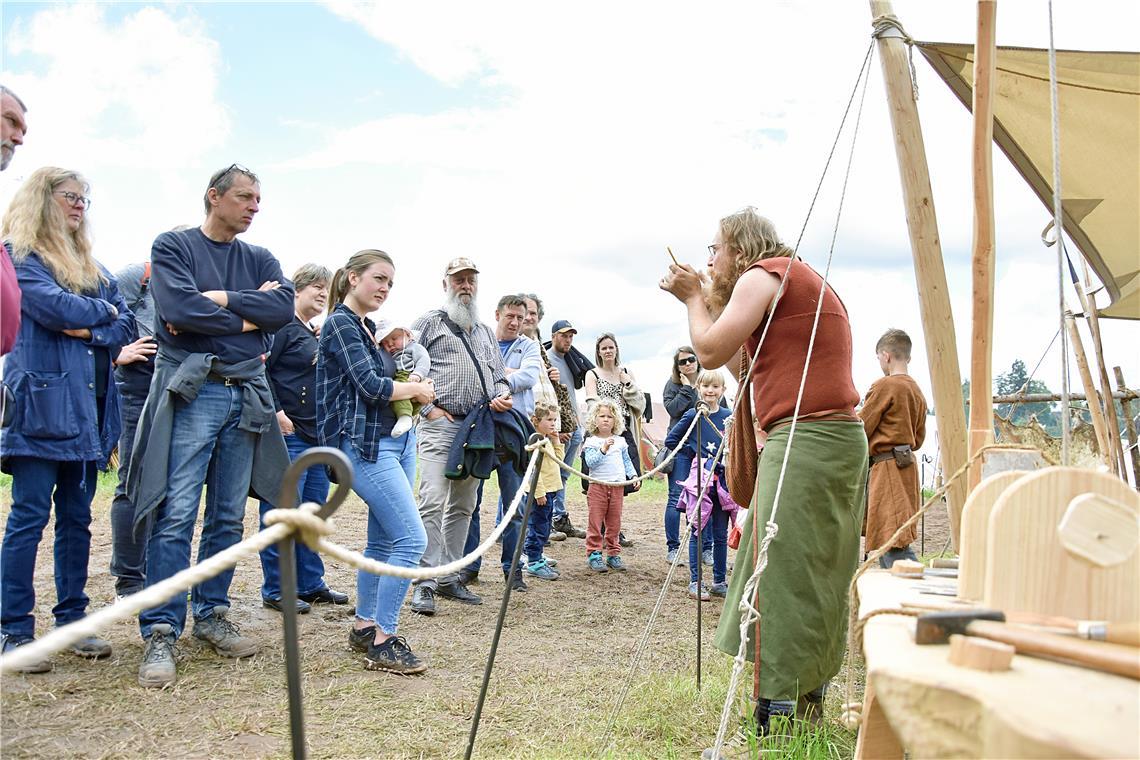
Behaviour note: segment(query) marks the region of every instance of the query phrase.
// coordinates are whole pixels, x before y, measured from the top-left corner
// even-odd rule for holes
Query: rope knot
[[[314,550],[318,548],[321,538],[334,532],[332,521],[323,519],[316,514],[320,506],[312,502],[306,503],[295,509],[274,509],[265,514],[264,521],[266,525],[285,524],[294,528],[296,538]]]

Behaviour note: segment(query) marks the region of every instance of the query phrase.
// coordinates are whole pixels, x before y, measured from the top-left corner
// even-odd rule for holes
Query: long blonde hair
[[[75,292],[96,292],[100,282],[106,282],[92,254],[86,214],[75,232],[70,232],[63,210],[53,197],[55,190],[65,182],[71,180],[80,184],[87,193],[89,186],[85,179],[77,172],[54,167],[42,167],[32,173],[17,191],[4,215],[0,236],[11,245],[13,261],[20,262],[33,253],[37,254],[61,286]]]
[[[773,223],[759,214],[756,208],[749,206],[720,220],[719,225],[721,239],[724,245],[736,252],[731,271],[727,276],[714,278],[706,290],[708,304],[715,314],[719,316],[731,296],[737,280],[756,261],[773,258],[789,258],[795,256],[795,252],[781,241]]]

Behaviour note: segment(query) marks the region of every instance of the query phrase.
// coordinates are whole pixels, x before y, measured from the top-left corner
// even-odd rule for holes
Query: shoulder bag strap
[[[478,376],[486,397],[489,401],[490,397],[483,373],[482,366],[477,359],[461,328],[444,312],[440,311],[440,316],[442,321],[455,336],[459,339],[466,350],[475,368],[477,376]]]

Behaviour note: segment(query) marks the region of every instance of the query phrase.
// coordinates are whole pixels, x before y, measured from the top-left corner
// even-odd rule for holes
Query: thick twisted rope
[[[54,629],[49,633],[0,657],[0,672],[9,673],[47,658],[116,623],[136,616],[143,610],[155,607],[205,581],[235,567],[243,558],[256,555],[269,546],[293,535],[312,549],[325,553],[354,568],[374,574],[417,579],[432,578],[456,572],[487,552],[506,529],[518,509],[527,490],[520,486],[499,523],[481,544],[467,555],[443,566],[408,568],[375,561],[326,539],[333,529],[332,523],[317,516],[320,505],[308,502],[295,509],[275,509],[264,515],[267,528],[195,565],[141,591],[126,597],[73,623]],[[545,440],[525,447],[532,453],[521,482],[527,483],[532,475],[540,447],[552,453],[552,446]]]

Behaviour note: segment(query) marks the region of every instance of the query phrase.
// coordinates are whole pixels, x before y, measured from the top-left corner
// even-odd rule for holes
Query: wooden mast
[[[972,345],[970,383],[969,447],[971,455],[993,441],[992,358],[995,238],[992,167],[993,121],[992,85],[994,77],[996,49],[996,0],[979,0],[977,4],[977,32],[974,62],[973,113],[973,197],[974,211],[972,268],[973,284]],[[981,481],[984,459],[980,458],[971,465],[968,480],[970,491]]]
[[[896,148],[926,344],[944,472],[952,474],[966,463],[965,417],[960,389],[961,377],[957,354],[956,338],[919,118],[912,88],[906,44],[900,31],[889,29],[878,36],[878,46]],[[959,479],[949,490],[947,497],[953,545],[957,549],[961,511],[967,491],[965,479]],[[894,15],[889,0],[869,0],[873,20]]]

